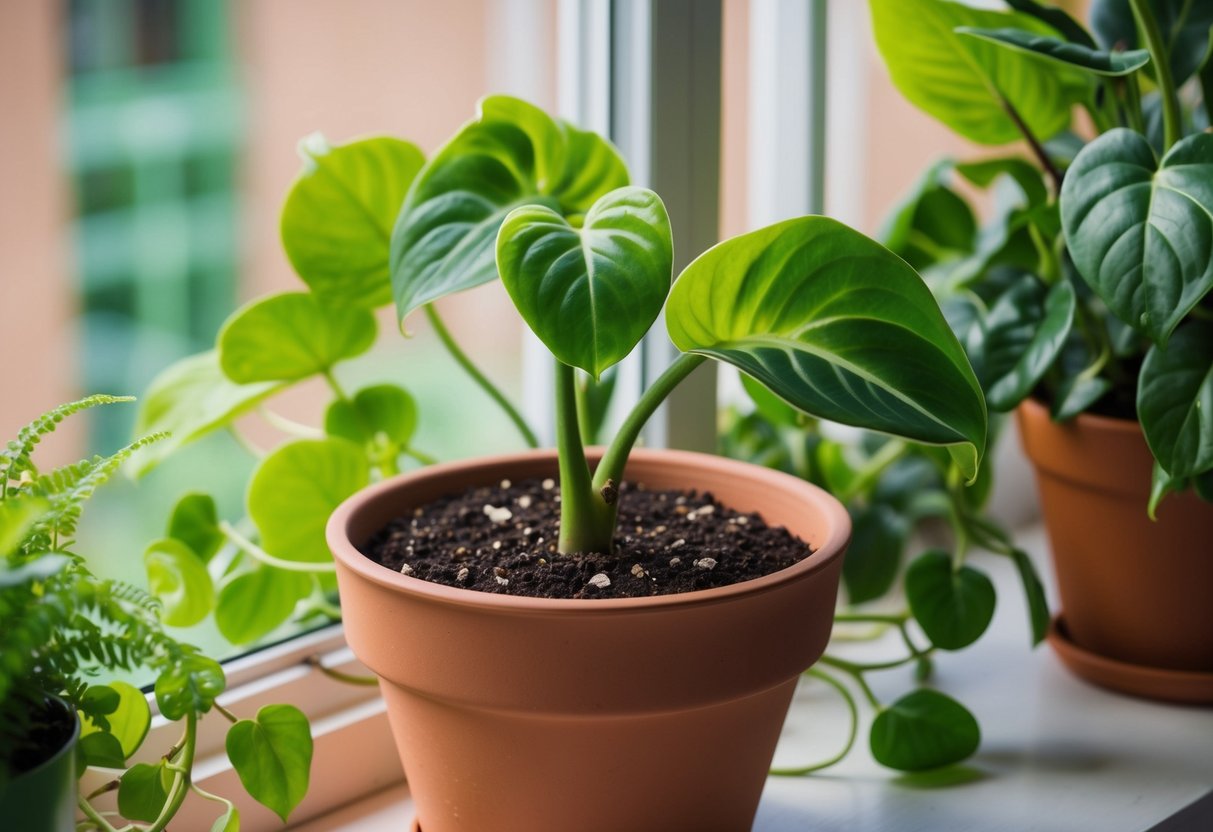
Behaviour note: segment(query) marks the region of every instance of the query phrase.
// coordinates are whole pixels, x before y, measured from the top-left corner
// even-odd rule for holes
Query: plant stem
[[[594,444],[595,438],[592,427],[587,396],[587,384],[578,379],[575,388],[579,430],[583,444],[587,445]]]
[[[424,465],[432,465],[437,464],[438,460],[433,456],[411,447],[402,450],[405,455]]]
[[[216,711],[231,723],[234,724],[240,721],[238,717],[225,707],[221,705],[218,701],[214,701],[213,706]]]
[[[1125,104],[1129,126],[1140,134],[1144,135],[1146,131],[1141,101],[1140,83],[1137,74],[1132,74],[1124,79]]]
[[[455,360],[473,380],[480,387],[498,404],[514,424],[530,448],[536,448],[540,445],[537,437],[520,413],[497,387],[487,378],[458,345],[440,317],[432,302],[424,307],[428,320],[442,343]]]
[[[1169,56],[1156,20],[1145,0],[1130,0],[1130,5],[1135,19],[1144,36],[1154,69],[1162,102],[1164,125],[1164,137],[1163,156],[1180,139],[1182,128],[1179,102],[1169,62]]]
[[[628,456],[645,424],[674,388],[707,359],[703,356],[684,352],[663,372],[643,394],[624,422],[601,460],[595,473],[593,482],[595,489],[601,489],[610,481],[621,483]]]
[[[311,573],[330,573],[336,571],[334,563],[311,563],[286,560],[273,556],[241,534],[227,521],[220,521],[218,527],[225,538],[239,549],[257,560],[269,566],[288,571]]]
[[[890,440],[883,445],[864,465],[858,472],[847,488],[835,495],[839,501],[845,504],[859,494],[864,492],[881,474],[887,468],[902,457],[908,450],[908,444],[899,440]]]
[[[838,613],[834,617],[835,621],[841,623],[878,623],[902,626],[909,618],[909,613],[892,614]]]
[[[605,499],[601,488],[594,488],[584,450],[578,416],[575,368],[558,361],[556,365],[556,424],[561,492],[561,522],[558,547],[561,553],[584,552],[610,553],[616,516],[616,502]]]
[[[346,393],[338,381],[330,368],[323,370],[322,375],[330,388],[340,401],[350,402],[350,398]]]
[[[998,98],[1004,110],[1011,119],[1027,143],[1043,169],[1048,175],[1054,186],[1054,193],[1059,193],[1062,185],[1062,174],[1053,163],[1044,147],[1027,125],[1011,102],[999,93]]]
[[[317,670],[323,675],[340,682],[360,686],[378,686],[378,678],[373,676],[365,676],[346,673],[323,665],[321,658],[315,654],[306,658],[304,663]]]
[[[326,435],[323,430],[290,419],[263,406],[258,410],[267,423],[284,433],[302,438],[315,439],[323,439]]]
[[[848,736],[843,748],[836,754],[824,761],[803,767],[771,769],[769,773],[774,776],[803,776],[833,766],[847,756],[853,747],[857,737],[859,720],[857,706],[853,696],[839,680],[815,668],[810,668],[805,674],[825,682],[834,688],[841,696],[849,711],[850,725]]]

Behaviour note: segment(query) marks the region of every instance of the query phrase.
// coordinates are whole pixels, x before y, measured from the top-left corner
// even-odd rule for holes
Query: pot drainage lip
[[[1048,634],[1049,644],[1065,665],[1078,676],[1089,682],[1118,692],[1149,699],[1192,705],[1213,705],[1213,672],[1173,670],[1132,664],[1100,655],[1081,647],[1072,640],[1062,616],[1058,615],[1053,621]],[[414,832],[420,832],[419,827],[415,827]]]

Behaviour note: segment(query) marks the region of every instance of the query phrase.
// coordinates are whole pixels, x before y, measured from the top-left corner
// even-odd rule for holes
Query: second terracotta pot
[[[851,528],[844,506],[811,484],[764,468],[698,453],[636,450],[625,475],[651,488],[703,489],[737,511],[754,512],[810,542],[814,554],[786,570],[733,586],[651,599],[557,600],[488,594],[433,584],[393,572],[366,558],[356,548],[391,519],[469,486],[556,475],[556,455],[544,451],[438,466],[372,486],[343,504],[330,520],[328,536],[337,564],[347,640],[360,659],[379,675],[393,730],[424,832],[738,832],[750,829],[797,678],[822,654],[829,637],[844,550]]]

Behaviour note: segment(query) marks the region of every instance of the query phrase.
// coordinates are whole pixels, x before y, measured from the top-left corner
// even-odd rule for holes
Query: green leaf
[[[1024,14],[981,10],[944,0],[870,0],[876,43],[897,88],[912,103],[963,136],[981,144],[1004,144],[1023,138],[999,98],[1005,98],[1036,136],[1045,139],[1066,128],[1070,122],[1070,105],[1078,96],[1078,75],[1049,66],[1029,56],[954,32],[959,26],[989,29],[1015,28],[1042,35],[1054,35],[1053,29]]]
[[[201,622],[215,606],[215,596],[213,584],[204,562],[187,546],[179,540],[165,538],[151,543],[143,555],[149,590],[162,604],[161,619],[167,626],[188,627]]]
[[[742,372],[739,376],[744,390],[755,406],[757,413],[774,425],[793,427],[800,425],[801,417],[799,412],[774,394],[766,386]]]
[[[757,413],[751,413],[739,416],[734,412],[731,420],[721,435],[721,452],[726,456],[788,473],[794,473],[794,464],[788,447],[774,426]]]
[[[165,718],[174,721],[182,719],[187,713],[203,713],[210,709],[216,697],[224,690],[226,682],[222,667],[213,659],[191,652],[187,652],[174,658],[156,679],[154,687],[155,696],[161,713]]]
[[[399,448],[407,448],[412,439],[418,422],[417,405],[412,395],[397,385],[385,384],[365,388],[359,391],[349,400],[339,399],[332,402],[325,413],[325,432],[331,436],[343,438],[362,445],[372,444],[381,435]]]
[[[239,832],[240,828],[240,818],[239,813],[235,805],[230,802],[226,802],[226,809],[223,815],[216,819],[211,829],[211,832]]]
[[[298,440],[284,444],[262,460],[251,476],[246,502],[248,512],[260,532],[262,545],[271,555],[288,560],[311,562],[327,562],[331,560],[325,536],[325,526],[329,516],[342,501],[369,483],[369,464],[362,448],[344,439],[330,438],[318,440]]]
[[[0,562],[0,588],[17,586],[34,581],[43,581],[58,573],[74,561],[64,555],[44,555],[15,568],[9,568],[6,563]]]
[[[142,691],[127,683],[114,681],[105,687],[114,694],[115,701],[108,711],[103,711],[108,728],[103,728],[94,720],[86,716],[81,717],[81,737],[104,730],[118,740],[124,757],[129,758],[141,745],[150,726],[151,712],[145,696]]]
[[[168,800],[169,795],[165,785],[167,766],[163,761],[155,765],[138,763],[125,772],[120,779],[118,794],[118,810],[124,818],[134,821],[153,822],[158,818]]]
[[[497,240],[497,265],[503,283],[524,320],[558,360],[586,371],[595,378],[630,353],[658,316],[671,286],[673,248],[669,220],[659,196],[647,189],[626,186],[604,195],[588,210],[580,227],[574,227],[556,211],[538,204],[514,209],[503,222]]]
[[[399,319],[403,322],[409,313],[440,297],[488,282],[496,277],[495,243],[500,225],[513,208],[537,203],[559,211],[565,217],[586,213],[599,196],[629,183],[625,165],[611,144],[595,134],[579,130],[518,99],[492,95],[481,102],[478,117],[467,125],[426,164],[412,185],[394,229],[391,244],[392,283]]]
[[[1154,345],[1147,354],[1140,373],[1137,397],[1137,411],[1146,440],[1159,463],[1174,478],[1188,477],[1213,467],[1213,323],[1192,320],[1176,331],[1165,349]]]
[[[1149,52],[1144,49],[1125,51],[1106,51],[1044,35],[1012,28],[986,29],[970,27],[959,27],[956,31],[961,34],[973,37],[1050,62],[1058,63],[1098,75],[1111,77],[1128,75],[1145,66],[1150,60]]]
[[[982,378],[989,407],[993,410],[1005,412],[1012,410],[1031,393],[1058,357],[1072,326],[1076,307],[1076,298],[1072,285],[1063,280],[1048,288],[1031,274],[1024,274],[992,307],[982,326]]]
[[[195,492],[188,493],[178,500],[172,511],[167,529],[167,536],[179,541],[191,549],[196,556],[204,562],[208,562],[223,545],[225,538],[219,528],[218,514],[214,498],[209,494]]]
[[[1007,0],[1007,5],[1016,10],[1031,16],[1051,26],[1063,35],[1068,41],[1093,48],[1097,45],[1089,32],[1064,10],[1054,6],[1050,6],[1031,0]]]
[[[134,435],[141,436],[162,432],[169,434],[166,438],[142,449],[132,457],[128,467],[134,475],[142,477],[179,448],[213,431],[224,428],[268,398],[286,387],[285,382],[237,384],[227,378],[220,367],[217,351],[209,351],[180,360],[162,371],[152,382],[141,402],[134,429]]]
[[[944,650],[957,650],[972,644],[984,633],[992,618],[996,601],[995,590],[987,575],[969,566],[954,567],[951,556],[944,551],[932,550],[921,555],[910,564],[905,577],[905,590],[911,611],[932,643]]]
[[[1162,34],[1174,82],[1178,89],[1201,65],[1209,47],[1210,30],[1213,25],[1213,5],[1203,0],[1147,0]],[[1128,0],[1092,0],[1090,14],[1092,28],[1102,44],[1108,48],[1132,48],[1139,45],[1138,31]]]
[[[1213,468],[1194,477],[1192,481],[1195,493],[1202,499],[1208,502],[1213,502]]]
[[[1033,647],[1046,638],[1050,623],[1050,615],[1043,585],[1029,556],[1024,551],[1013,547],[1011,555],[1021,582],[1027,604]]]
[[[872,724],[870,742],[873,757],[882,765],[902,771],[922,771],[956,763],[972,755],[980,744],[980,728],[972,714],[960,703],[940,692],[928,689],[920,689],[906,695],[879,713]]]
[[[298,601],[310,594],[312,583],[307,574],[259,566],[254,569],[231,578],[220,589],[215,611],[215,622],[221,634],[234,645],[243,645],[255,642],[272,632],[289,619]]]
[[[80,701],[81,708],[86,714],[106,716],[115,712],[121,703],[120,693],[113,687],[106,685],[90,685],[85,690]],[[103,727],[108,728],[108,720]]]
[[[843,576],[849,603],[860,604],[883,596],[892,588],[897,576],[908,533],[908,524],[891,506],[876,504],[852,512],[853,532],[843,564]]]
[[[1033,208],[1047,202],[1048,194],[1040,169],[1022,158],[1012,156],[989,158],[961,163],[955,166],[956,171],[971,183],[982,188],[988,188],[1003,176],[1008,177],[1018,188],[1022,198],[1018,206],[1025,208]]]
[[[98,731],[81,737],[78,744],[79,752],[85,766],[115,769],[125,768],[126,760],[120,741],[110,733],[103,731]]]
[[[0,562],[18,549],[31,529],[50,507],[49,503],[43,499],[23,495],[15,497],[10,496],[0,503]],[[4,472],[0,472],[0,477],[5,476]]]
[[[410,185],[424,163],[424,155],[414,144],[391,137],[372,137],[332,147],[317,133],[299,144],[305,159],[304,169],[287,196],[280,219],[283,247],[297,274],[321,300],[336,305],[346,304],[376,308],[392,301],[389,262],[391,232]]]
[[[227,753],[246,791],[260,803],[275,812],[285,822],[307,792],[313,751],[313,743],[307,719],[301,711],[291,705],[268,705],[259,710],[254,720],[240,720],[229,729],[226,740]]]
[[[1098,137],[1077,156],[1064,181],[1060,199],[1066,241],[1078,271],[1115,314],[1159,343],[1164,343],[1175,327],[1213,286],[1213,134],[1197,134],[1175,144],[1159,164],[1149,143],[1138,133],[1120,127]]]
[[[986,412],[981,390],[965,355],[925,284],[902,260],[864,236],[826,217],[804,217],[784,222],[720,243],[693,261],[676,281],[665,310],[669,334],[677,348],[733,363],[790,404],[815,416],[897,435],[921,442],[950,445],[966,478],[974,478],[986,443]]]
[[[1112,389],[1111,381],[1099,376],[1091,377],[1071,376],[1060,384],[1051,407],[1051,418],[1058,423],[1069,421],[1092,406]]]
[[[291,292],[273,295],[253,301],[235,312],[224,324],[217,338],[220,363],[228,378],[238,383],[273,381],[296,381],[329,371],[338,362],[360,355],[371,347],[376,337],[375,318],[368,309],[356,307],[324,307],[312,294]]]

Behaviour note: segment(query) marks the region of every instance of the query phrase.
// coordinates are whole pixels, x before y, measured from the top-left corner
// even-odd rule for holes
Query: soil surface
[[[363,546],[363,554],[385,567],[440,584],[495,593],[550,598],[614,598],[662,595],[719,587],[763,576],[787,567],[811,554],[809,546],[782,527],[769,527],[757,513],[742,514],[722,506],[710,493],[650,490],[625,483],[620,492],[620,508],[614,555],[587,553],[561,555],[556,552],[560,509],[558,484],[550,478],[474,488],[415,510],[412,516],[395,519]]]
[[[72,737],[75,727],[75,715],[57,700],[48,699],[32,707],[22,735],[10,738],[5,744],[10,750],[10,771],[14,774],[19,774],[32,770],[57,754]]]

